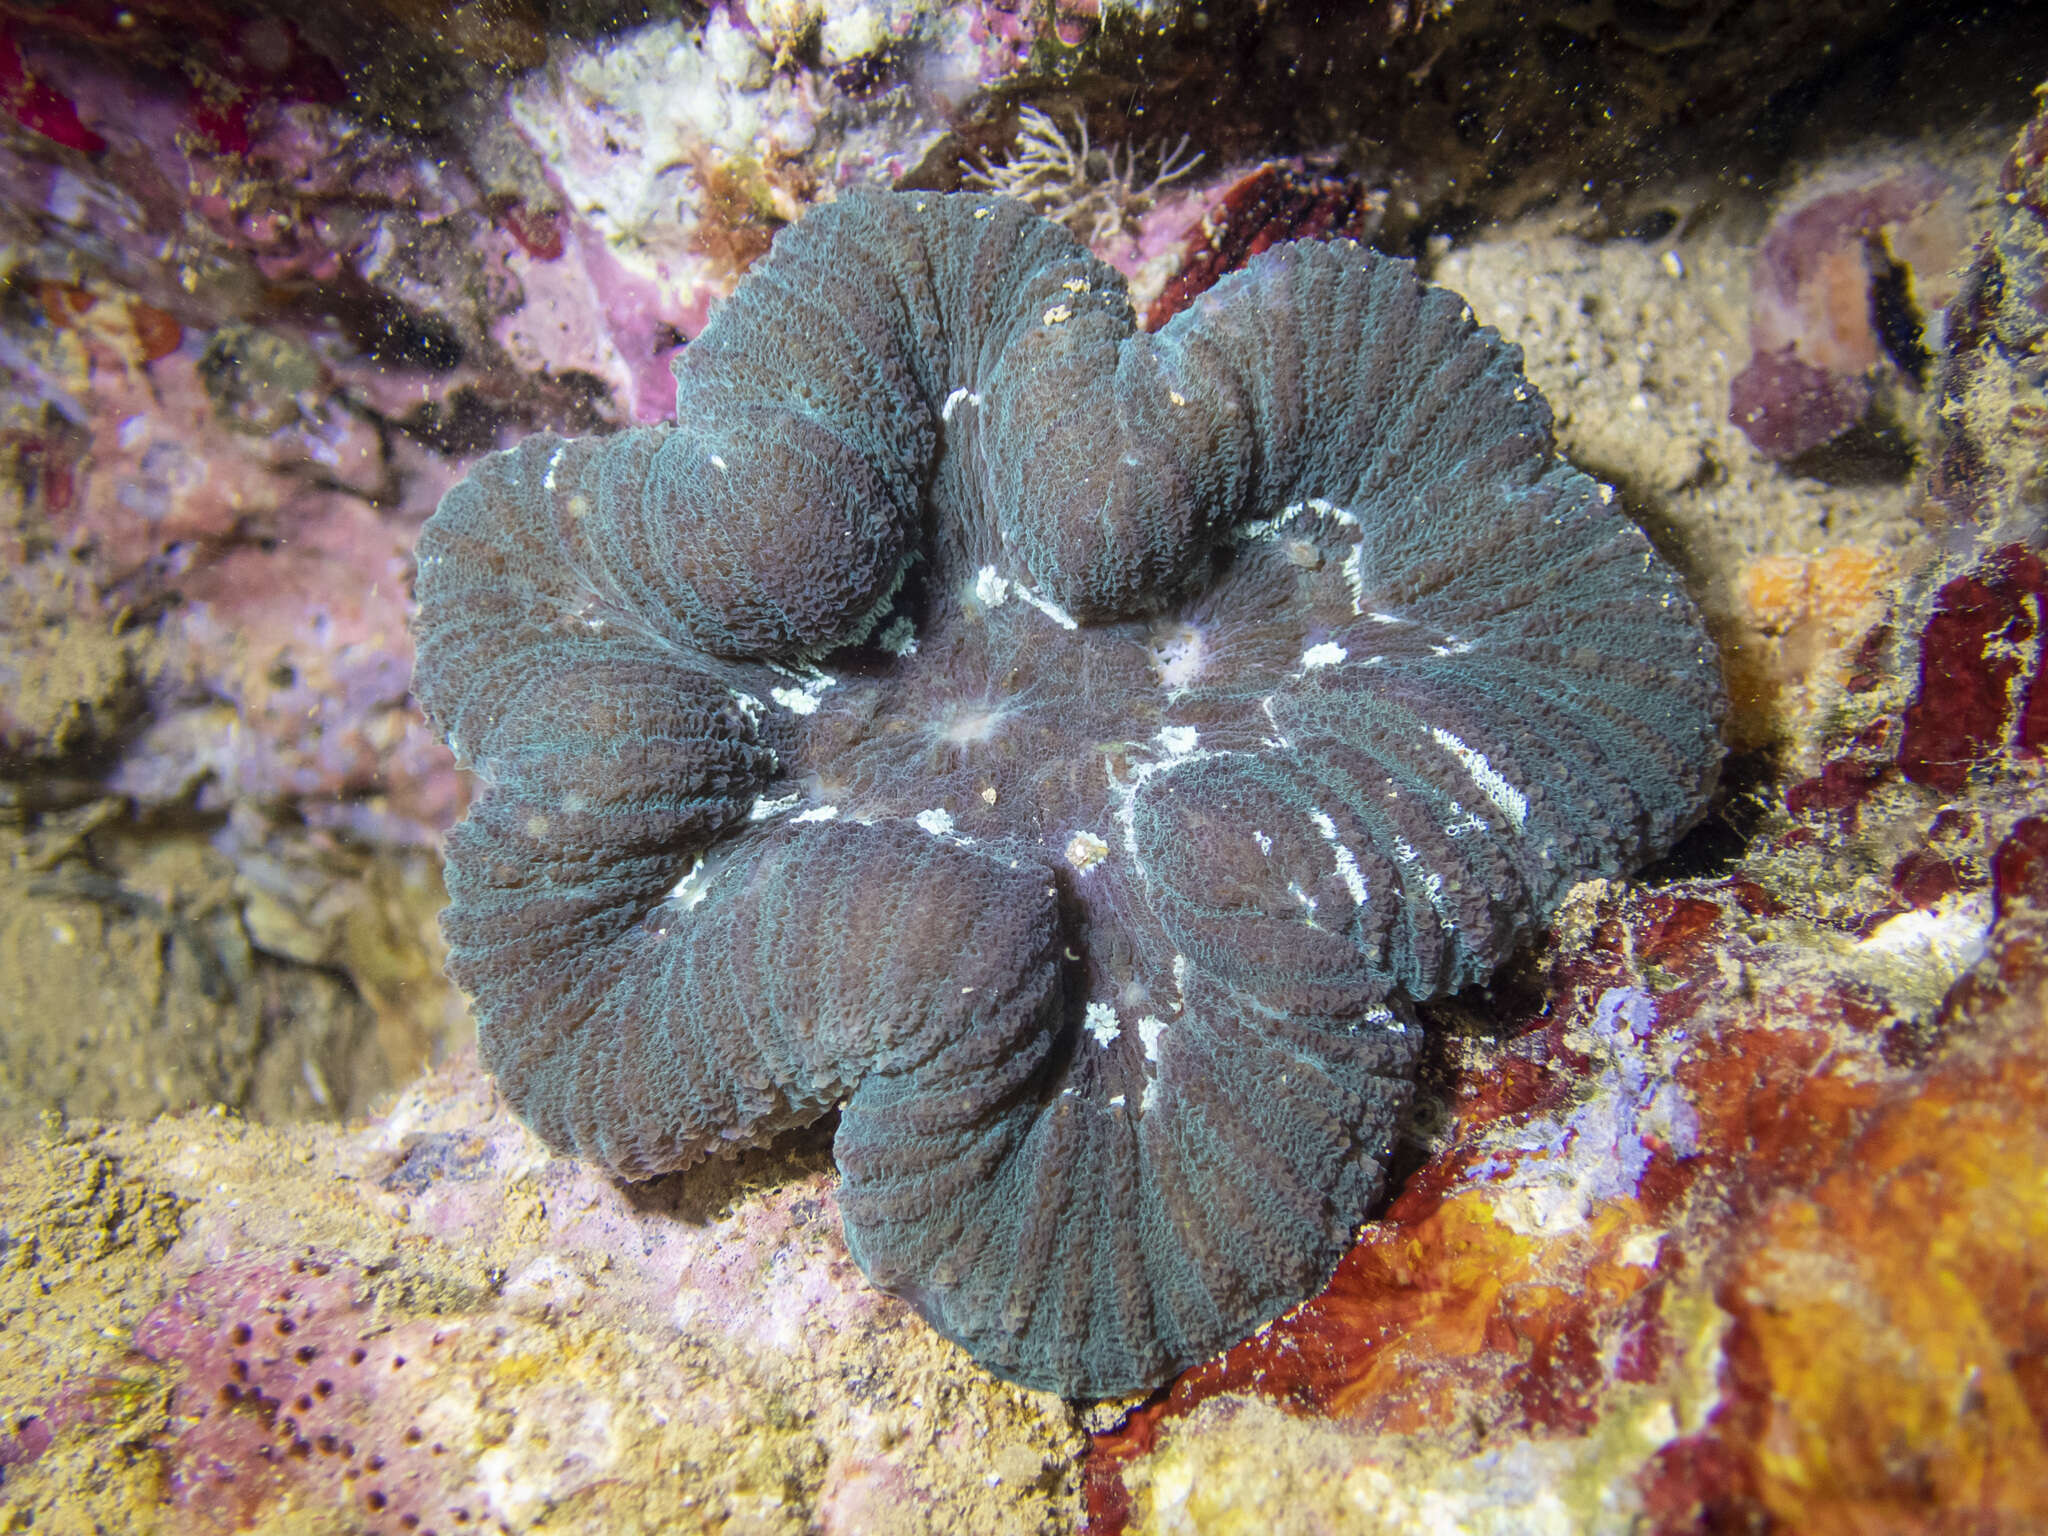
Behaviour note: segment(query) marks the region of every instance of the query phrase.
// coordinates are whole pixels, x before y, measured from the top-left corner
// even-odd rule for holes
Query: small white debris
[[[763,796],[757,796],[749,810],[748,819],[754,822],[764,821],[791,809],[801,801],[801,792],[793,792],[787,795],[773,799]]]
[[[1045,325],[1050,326],[1062,323],[1072,318],[1072,308],[1068,305],[1063,303],[1049,308],[1043,312],[1042,320]]]
[[[1089,1001],[1084,1011],[1084,1027],[1096,1040],[1099,1045],[1106,1048],[1117,1038],[1120,1028],[1113,1005],[1100,1001]]]
[[[1332,642],[1326,641],[1310,647],[1302,654],[1300,666],[1303,673],[1340,663],[1346,659],[1348,653],[1345,648]]]
[[[999,575],[994,566],[984,566],[977,571],[972,591],[973,598],[984,607],[993,608],[1003,605],[1008,599],[1011,583]]]
[[[1062,286],[1066,292],[1077,294],[1087,293],[1091,291],[1091,283],[1085,278],[1073,278],[1064,281]]]
[[[1075,833],[1069,841],[1064,851],[1065,860],[1079,873],[1085,873],[1103,862],[1108,857],[1109,847],[1105,841],[1091,832],[1083,830]]]
[[[548,459],[543,481],[545,491],[552,492],[556,489],[556,470],[569,445],[565,442],[558,446]]]
[[[1272,842],[1269,836],[1259,830],[1254,829],[1251,835],[1264,856],[1270,857],[1272,850]]]
[[[1158,1047],[1167,1027],[1166,1022],[1150,1014],[1140,1017],[1137,1027],[1146,1059],[1155,1063],[1159,1060]]]
[[[800,716],[807,716],[815,713],[819,705],[818,693],[822,692],[822,688],[815,691],[808,685],[801,689],[778,687],[770,689],[770,698],[779,705]],[[831,686],[828,678],[823,686]]]
[[[719,454],[711,454],[708,459],[709,464],[721,471],[729,473],[729,467],[726,461]]]
[[[1674,279],[1683,279],[1687,273],[1683,260],[1675,250],[1668,249],[1661,254],[1660,264],[1666,274]]]
[[[953,390],[947,397],[943,404],[941,414],[942,422],[950,423],[957,407],[970,398],[969,392],[964,386]]]
[[[1124,1095],[1120,1094],[1112,1097],[1107,1101],[1109,1106],[1119,1108],[1124,1107],[1126,1100]]]
[[[1265,746],[1291,751],[1294,743],[1280,729],[1273,706],[1274,700],[1272,695],[1268,695],[1261,699],[1261,709],[1275,729],[1276,735],[1264,741]]]
[[[687,910],[696,907],[706,898],[712,876],[707,871],[706,861],[703,855],[699,854],[688,873],[684,875],[672,889],[667,899],[678,904]]]
[[[936,837],[950,836],[954,833],[955,825],[952,817],[949,812],[942,808],[933,808],[919,812],[914,819],[916,824],[927,833]]]
[[[821,823],[836,819],[840,815],[839,806],[826,804],[807,809],[791,819],[793,823]]]
[[[973,211],[972,217],[977,220],[981,220],[986,219],[992,216],[993,210],[988,207],[979,207]]]
[[[1176,390],[1169,389],[1169,401],[1176,407],[1185,407],[1186,403],[1186,399]]]
[[[1078,622],[1056,604],[1021,584],[1016,587],[1017,595],[1050,618],[1062,628],[1070,631],[1078,629]]]

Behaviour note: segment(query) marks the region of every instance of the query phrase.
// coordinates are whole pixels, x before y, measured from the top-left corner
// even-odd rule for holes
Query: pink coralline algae
[[[222,1266],[196,1277],[146,1320],[134,1341],[145,1358],[184,1366],[173,1410],[190,1425],[170,1481],[169,1498],[213,1528],[245,1524],[281,1492],[294,1461],[304,1466],[292,1479],[336,1507],[357,1506],[383,1529],[426,1532],[471,1527],[488,1506],[481,1490],[464,1493],[467,1459],[449,1460],[446,1445],[432,1438],[434,1402],[406,1393],[404,1371],[461,1330],[423,1320],[395,1329],[380,1327],[356,1295],[363,1276],[353,1265],[316,1258],[266,1259]],[[399,1423],[409,1407],[425,1421]]]
[[[676,425],[590,440],[541,436],[484,461],[443,502],[419,542],[418,693],[483,793],[448,842],[450,972],[475,998],[484,1057],[515,1107],[549,1142],[636,1178],[764,1139],[835,1108],[847,1243],[865,1271],[1002,1375],[1079,1396],[1141,1389],[1241,1335],[1320,1285],[1379,1191],[1418,1040],[1411,1004],[1486,977],[1583,877],[1629,871],[1693,823],[1717,777],[1723,696],[1714,651],[1678,581],[1602,488],[1554,456],[1548,409],[1459,298],[1350,243],[1276,246],[1152,335],[1137,336],[1123,282],[1060,229],[1005,199],[852,193],[794,226],[680,358]]]

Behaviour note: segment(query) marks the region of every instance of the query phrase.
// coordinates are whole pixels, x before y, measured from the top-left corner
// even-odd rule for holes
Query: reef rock
[[[550,1157],[504,1110],[469,1060],[417,1081],[380,1120],[353,1130],[259,1127],[216,1113],[87,1131],[27,1147],[0,1167],[6,1416],[0,1458],[8,1515],[33,1527],[217,1536],[249,1529],[406,1534],[545,1529],[590,1533],[1068,1531],[1075,1525],[1077,1428],[1058,1402],[992,1381],[897,1302],[860,1285],[841,1242],[823,1153],[797,1146],[689,1178],[624,1191],[587,1167]]]

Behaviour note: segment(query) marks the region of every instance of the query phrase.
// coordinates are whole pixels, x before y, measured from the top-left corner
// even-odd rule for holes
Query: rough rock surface
[[[274,1130],[215,1114],[69,1136],[10,1159],[0,1176],[10,1242],[0,1276],[7,1368],[0,1504],[37,1530],[374,1532],[577,1531],[925,1532],[1072,1529],[1079,1433],[1058,1402],[993,1381],[898,1302],[861,1286],[838,1235],[830,1175],[819,1149],[793,1147],[628,1192],[546,1151],[505,1112],[472,1064],[460,1062],[419,1082],[372,1127]]]

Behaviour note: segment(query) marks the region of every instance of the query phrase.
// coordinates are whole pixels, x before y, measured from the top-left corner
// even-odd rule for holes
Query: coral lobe
[[[641,1178],[843,1108],[836,1144],[848,1245],[866,1272],[1003,1375],[1078,1396],[1148,1387],[1297,1302],[1326,1278],[1380,1189],[1416,1046],[1410,1004],[1485,977],[1584,877],[1622,873],[1668,846],[1697,817],[1717,773],[1722,692],[1712,648],[1675,576],[1596,484],[1554,456],[1546,409],[1509,346],[1403,264],[1345,244],[1276,246],[1151,335],[1136,335],[1122,281],[1061,230],[1000,199],[855,192],[789,229],[679,361],[676,423],[597,439],[536,438],[484,461],[445,500],[419,541],[419,696],[484,790],[448,845],[450,971],[475,998],[485,1058],[517,1109],[549,1142]]]

